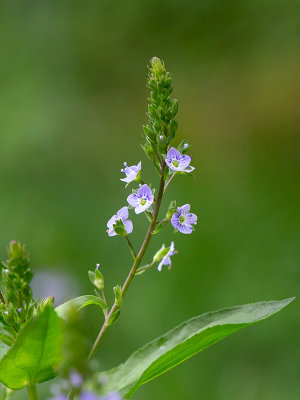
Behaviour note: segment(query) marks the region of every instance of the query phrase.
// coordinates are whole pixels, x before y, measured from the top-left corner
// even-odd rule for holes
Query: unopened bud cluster
[[[12,345],[20,329],[35,315],[46,307],[54,305],[54,297],[49,297],[44,299],[40,302],[33,298],[31,286],[30,286],[33,274],[30,268],[30,264],[29,257],[25,249],[25,247],[13,240],[9,245],[8,254],[8,260],[1,263],[1,276],[2,280],[0,296],[0,320],[3,329],[7,334],[1,333],[0,339],[8,345]]]
[[[143,148],[149,159],[152,160],[159,170],[161,160],[161,155],[166,153],[166,149],[175,136],[178,125],[174,118],[178,111],[178,103],[176,99],[172,99],[170,98],[173,88],[170,74],[166,70],[164,63],[158,57],[153,57],[151,60],[151,64],[149,69],[148,86],[150,93],[148,111],[148,116],[149,120],[148,124],[144,127],[144,131],[146,142]]]

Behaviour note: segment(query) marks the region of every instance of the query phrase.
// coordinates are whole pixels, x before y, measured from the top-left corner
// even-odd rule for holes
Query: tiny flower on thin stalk
[[[189,173],[193,171],[195,168],[189,165],[192,159],[192,158],[184,154],[181,154],[178,150],[173,147],[172,146],[169,150],[165,159],[165,161],[169,168],[174,171],[179,172],[185,172]]]
[[[113,215],[111,219],[107,222],[107,228],[108,228],[107,232],[109,236],[113,236],[117,235],[117,234],[114,229],[114,225],[118,222],[116,221],[122,221],[127,234],[131,233],[133,229],[133,225],[131,220],[128,220],[128,208],[129,207],[125,206],[124,207],[120,209],[117,213],[118,214]]]
[[[154,197],[150,188],[147,184],[143,184],[138,190],[137,193],[132,193],[132,194],[128,196],[127,200],[130,205],[135,208],[135,213],[138,214],[143,212],[147,210],[152,204],[154,200]]]
[[[194,214],[189,212],[190,210],[190,204],[186,204],[182,206],[177,208],[177,212],[173,214],[172,218],[171,219],[171,223],[175,229],[182,233],[187,234],[188,234],[192,233],[193,229],[193,225],[197,225],[197,216]]]
[[[126,182],[128,184],[133,181],[137,180],[138,182],[140,179],[140,174],[139,174],[141,170],[141,160],[137,165],[127,166],[127,164],[125,161],[124,164],[125,168],[120,170],[126,174],[126,177],[119,180]]]
[[[169,258],[177,253],[177,251],[175,251],[174,242],[172,241],[169,249],[168,250],[168,251],[163,257],[160,262],[158,266],[158,271],[161,271],[163,266],[164,265],[168,266],[168,268],[170,271],[172,263],[171,260],[171,258]]]

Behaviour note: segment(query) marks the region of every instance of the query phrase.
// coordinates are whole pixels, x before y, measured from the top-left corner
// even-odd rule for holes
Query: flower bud
[[[115,296],[115,304],[119,307],[121,307],[122,303],[122,290],[120,286],[118,284],[117,286],[113,288]]]
[[[169,249],[170,248],[165,248],[165,247],[164,243],[161,248],[157,251],[153,258],[153,261],[156,262],[160,262],[164,256],[168,253]]]
[[[91,271],[88,271],[89,278],[92,284],[100,290],[103,290],[104,288],[104,280],[103,276],[99,270],[97,269],[96,268],[95,272]]]
[[[168,211],[166,215],[166,220],[170,221],[173,215],[176,211],[177,207],[176,206],[176,201],[172,200],[169,206]]]

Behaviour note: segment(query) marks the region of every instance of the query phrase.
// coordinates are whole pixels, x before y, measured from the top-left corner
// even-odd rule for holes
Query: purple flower
[[[81,374],[80,374],[75,370],[71,372],[69,378],[70,382],[73,387],[78,388],[82,386],[83,382],[83,378]]]
[[[189,166],[190,163],[192,158],[186,155],[182,155],[178,150],[173,147],[172,146],[169,150],[165,159],[165,161],[169,168],[174,171],[188,172],[188,173],[194,170],[195,168],[191,166]]]
[[[137,193],[132,193],[132,194],[128,196],[127,200],[130,205],[135,208],[135,213],[138,214],[148,209],[151,205],[153,203],[154,197],[150,188],[147,184],[143,184],[138,190]]]
[[[61,394],[59,395],[54,398],[48,399],[51,400],[68,400],[68,396],[66,395]]]
[[[80,400],[98,400],[101,398],[99,397],[93,393],[91,392],[82,392],[82,394],[80,396]]]
[[[122,400],[122,399],[119,393],[112,393],[106,396],[101,398],[101,400]]]
[[[158,271],[160,271],[162,270],[162,266],[165,265],[169,266],[169,270],[170,269],[172,264],[171,261],[170,257],[176,254],[175,248],[174,246],[174,242],[171,242],[171,244],[168,253],[163,257],[158,266]]]
[[[128,208],[129,207],[125,206],[118,211],[116,215],[112,215],[114,216],[107,222],[107,228],[108,228],[107,232],[109,236],[115,236],[116,234],[113,227],[117,220],[122,220],[127,234],[131,233],[133,229],[133,225],[131,220],[127,220],[128,216]]]
[[[125,182],[128,183],[129,183],[137,179],[138,177],[138,175],[141,169],[141,162],[138,163],[138,165],[129,166],[128,167],[126,162],[124,162],[124,163],[125,168],[120,171],[126,173],[126,177],[120,180]]]
[[[171,222],[174,228],[180,231],[181,233],[188,234],[192,233],[193,229],[193,224],[194,226],[197,222],[197,217],[194,213],[189,213],[190,209],[190,204],[186,204],[182,206],[177,208],[177,213],[174,213],[171,219]]]

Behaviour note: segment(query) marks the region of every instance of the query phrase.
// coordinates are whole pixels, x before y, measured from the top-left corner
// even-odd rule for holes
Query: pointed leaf
[[[6,386],[11,389],[16,390],[20,389],[27,385],[32,385],[52,379],[56,375],[55,370],[62,358],[61,350],[63,335],[61,321],[55,312],[51,307],[47,307],[36,318],[32,320],[20,331],[14,344],[3,357],[0,362],[0,381]]]
[[[103,300],[99,297],[92,295],[84,295],[86,296],[81,296],[70,300],[57,307],[56,308],[55,310],[60,317],[65,318],[68,314],[68,310],[71,306],[72,307],[78,310],[83,308],[89,305],[95,305],[100,306],[104,312],[107,308],[107,306]]]
[[[141,385],[157,377],[187,359],[224,338],[232,333],[266,318],[277,312],[289,304],[294,299],[287,299],[282,301],[263,302],[238,306],[204,314],[191,319],[160,337],[149,343],[133,354],[126,362],[111,370],[104,372],[97,376],[97,380],[100,378],[102,382],[105,382],[103,394],[118,391],[122,394],[125,399],[129,399]]]

